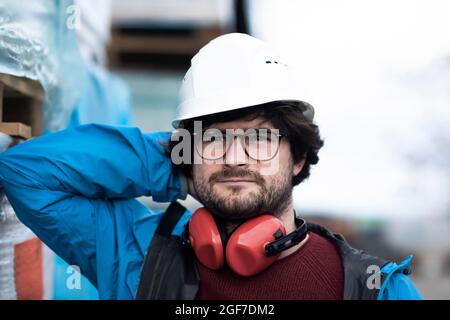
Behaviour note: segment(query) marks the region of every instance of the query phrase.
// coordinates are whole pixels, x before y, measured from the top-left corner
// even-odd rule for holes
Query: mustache
[[[211,185],[220,180],[222,180],[232,178],[242,178],[255,181],[258,185],[263,186],[265,182],[262,176],[257,172],[252,171],[247,169],[237,168],[227,168],[223,170],[212,174],[209,179],[209,182]]]

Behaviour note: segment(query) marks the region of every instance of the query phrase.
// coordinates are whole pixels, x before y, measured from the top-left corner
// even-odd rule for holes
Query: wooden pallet
[[[31,79],[4,74],[0,74],[0,131],[11,136],[27,139],[33,136],[37,136],[42,134],[43,124],[43,114],[42,105],[44,97],[44,91],[39,82]]]
[[[219,26],[210,26],[206,27],[202,27],[178,29],[174,28],[170,29],[144,27],[132,29],[139,32],[130,32],[130,28],[125,28],[113,27],[110,45],[108,49],[109,63],[111,67],[123,67],[127,65],[127,61],[122,58],[124,54],[132,54],[170,56],[184,56],[188,57],[188,61],[198,50],[211,40],[223,33]]]

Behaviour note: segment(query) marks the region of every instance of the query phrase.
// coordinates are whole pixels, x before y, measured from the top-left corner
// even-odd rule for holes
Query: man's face
[[[272,159],[263,161],[250,159],[239,139],[235,137],[220,163],[204,162],[200,164],[193,164],[192,171],[194,187],[200,201],[214,213],[226,219],[233,220],[244,219],[263,214],[281,215],[291,202],[292,186],[292,178],[300,172],[304,162],[293,164],[289,143],[287,139],[280,139],[278,151]],[[270,122],[262,118],[257,118],[252,120],[245,119],[213,124],[206,129],[214,128],[222,130],[231,129],[240,129],[245,130],[253,128],[275,129]],[[269,174],[263,174],[268,167],[277,169]]]

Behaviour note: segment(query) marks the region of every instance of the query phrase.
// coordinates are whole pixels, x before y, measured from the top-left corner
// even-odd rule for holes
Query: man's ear
[[[301,161],[294,164],[293,169],[293,176],[297,176],[301,171],[304,165],[306,158]]]

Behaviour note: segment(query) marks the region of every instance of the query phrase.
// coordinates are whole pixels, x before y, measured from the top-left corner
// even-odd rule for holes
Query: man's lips
[[[217,183],[255,183],[255,181],[254,180],[242,179],[224,179],[222,180],[218,180]]]

